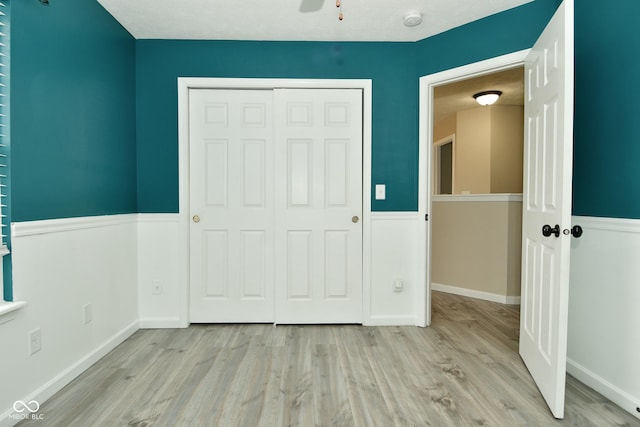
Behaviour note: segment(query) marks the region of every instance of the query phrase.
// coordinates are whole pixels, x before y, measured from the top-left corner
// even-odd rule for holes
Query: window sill
[[[15,311],[23,308],[27,306],[27,301],[16,301],[14,302],[0,302],[0,324],[7,322],[13,319],[8,317],[7,315]]]

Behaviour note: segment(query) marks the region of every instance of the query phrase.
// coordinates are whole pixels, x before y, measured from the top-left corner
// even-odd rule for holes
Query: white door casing
[[[275,93],[275,129],[276,151],[275,160],[276,236],[276,323],[362,323],[362,200],[362,89],[277,89]]]
[[[367,195],[371,194],[372,92],[372,81],[368,79],[296,79],[179,77],[177,81],[178,91],[178,143],[179,161],[178,165],[179,203],[179,213],[177,222],[178,238],[170,243],[176,246],[176,278],[179,284],[178,303],[179,308],[176,322],[182,327],[187,327],[190,322],[190,281],[190,230],[192,218],[190,202],[190,141],[189,92],[195,89],[213,89],[272,90],[276,88],[303,88],[308,89],[357,88],[363,91],[363,150],[362,154],[363,180],[363,194]],[[363,324],[371,323],[371,280],[370,276],[371,244],[370,228],[371,214],[371,197],[364,197],[362,222],[363,232]]]
[[[190,203],[192,215],[190,230],[190,322],[271,322],[273,318],[274,213],[273,204],[273,92],[268,90],[205,90],[190,90]]]
[[[525,63],[525,133],[523,207],[522,292],[520,327],[520,354],[555,417],[564,417],[568,308],[570,247],[572,170],[573,120],[573,0],[564,0],[529,54]],[[544,225],[557,228],[558,232],[547,237],[541,232]]]

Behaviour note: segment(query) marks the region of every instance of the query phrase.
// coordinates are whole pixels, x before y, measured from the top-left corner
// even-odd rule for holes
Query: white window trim
[[[11,313],[23,308],[27,306],[27,302],[23,301],[18,301],[10,302],[2,301],[0,304],[0,325],[14,319],[8,316]]]

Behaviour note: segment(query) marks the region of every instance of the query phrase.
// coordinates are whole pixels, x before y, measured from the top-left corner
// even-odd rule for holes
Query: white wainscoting
[[[141,328],[183,328],[189,325],[187,313],[188,277],[188,252],[186,231],[187,226],[181,222],[181,215],[177,214],[140,214],[138,226],[138,264],[139,306],[140,324]],[[161,286],[161,293],[154,293],[153,289],[154,281]]]
[[[371,289],[369,297],[370,314],[366,325],[416,325],[417,317],[415,300],[420,293],[418,287],[425,287],[426,283],[419,283],[419,263],[427,263],[426,259],[422,260],[418,257],[420,239],[427,236],[420,236],[416,231],[419,227],[418,221],[425,221],[418,212],[372,212],[370,221],[371,231],[370,250],[371,256],[370,271]],[[400,280],[404,283],[402,292],[394,292],[393,288],[395,280]]]
[[[115,215],[17,223],[12,226],[13,244],[12,248],[14,293],[16,300],[28,302],[25,306],[3,317],[6,321],[0,325],[0,340],[2,344],[0,370],[0,426],[15,425],[13,405],[16,400],[43,402],[132,334],[138,329],[138,302],[136,237],[137,215]],[[29,354],[29,332],[37,328],[41,330],[42,350],[32,355]],[[85,324],[83,306],[91,303],[92,321]]]
[[[584,217],[573,217],[573,224],[580,224],[585,232],[581,238],[572,240],[569,305],[568,345],[568,360],[567,369],[570,374],[611,400],[638,418],[640,414],[636,408],[640,407],[640,340],[638,334],[640,327],[640,220]]]
[[[178,214],[140,214],[138,228],[138,266],[140,327],[145,328],[188,327],[188,249],[185,218]],[[419,215],[415,212],[375,212],[370,215],[370,242],[365,241],[371,257],[370,270],[363,275],[364,280],[371,279],[370,293],[365,294],[363,323],[367,325],[416,325],[416,316],[414,303],[417,283],[417,261],[416,250],[418,243],[415,231]],[[393,281],[399,279],[403,281],[404,289],[401,293],[392,292]],[[153,282],[160,282],[162,289],[162,294],[153,294]]]

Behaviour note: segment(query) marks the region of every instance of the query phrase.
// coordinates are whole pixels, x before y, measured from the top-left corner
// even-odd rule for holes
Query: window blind
[[[8,0],[2,0],[0,3],[0,193],[1,245],[0,252],[6,252],[6,248],[8,244],[10,227],[9,210],[8,202],[9,198],[9,102],[9,6]]]

